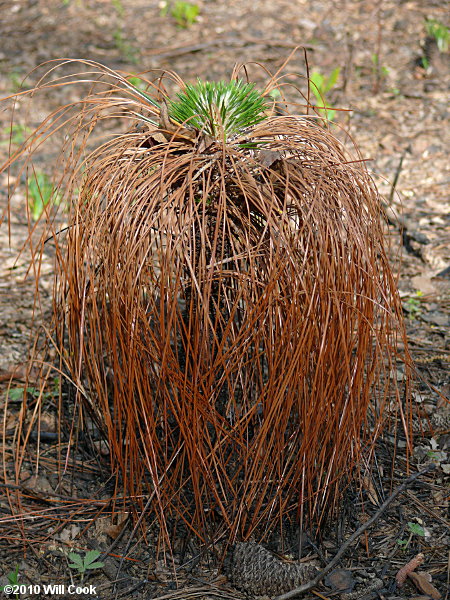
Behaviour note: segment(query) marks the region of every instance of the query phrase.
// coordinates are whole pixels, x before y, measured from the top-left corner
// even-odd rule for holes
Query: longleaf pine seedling
[[[397,381],[397,343],[407,348],[400,300],[388,259],[381,198],[357,150],[350,152],[332,135],[299,89],[277,72],[262,89],[248,82],[244,65],[236,65],[229,81],[184,82],[174,73],[149,73],[137,80],[90,61],[83,61],[84,73],[64,76],[65,62],[53,64],[29,98],[63,84],[87,88],[85,97],[50,114],[12,161],[30,170],[34,154],[63,131],[58,187],[65,210],[62,229],[46,211],[42,241],[56,249],[52,323],[46,325],[49,349],[60,353],[59,371],[69,378],[77,418],[106,440],[117,495],[143,509],[147,497],[149,521],[158,523],[160,540],[171,546],[171,531],[183,531],[204,540],[266,539],[301,524],[320,527],[336,512],[345,487],[357,481],[359,469],[374,453],[374,444],[386,425],[393,426],[397,412],[403,416],[405,443],[410,447],[408,421],[411,409],[407,350],[404,382]],[[322,96],[336,84],[338,69],[325,80],[312,75]],[[39,353],[32,376],[51,377]],[[286,100],[289,95],[304,102],[304,112]],[[86,570],[94,565],[74,558],[72,564]],[[32,245],[38,262],[45,243]]]
[[[267,103],[260,93],[255,90],[254,85],[239,80],[227,83],[223,82],[216,83],[199,81],[194,85],[187,84],[182,92],[177,94],[177,100],[169,102],[169,115],[175,121],[186,126],[190,126],[214,138],[224,138],[225,141],[266,119]]]

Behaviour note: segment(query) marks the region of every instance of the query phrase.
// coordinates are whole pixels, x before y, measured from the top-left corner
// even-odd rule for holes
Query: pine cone
[[[229,578],[236,587],[255,595],[277,595],[285,593],[309,581],[317,575],[318,569],[311,565],[286,563],[278,559],[270,552],[260,545],[253,542],[240,542],[235,544],[228,554],[224,567]]]

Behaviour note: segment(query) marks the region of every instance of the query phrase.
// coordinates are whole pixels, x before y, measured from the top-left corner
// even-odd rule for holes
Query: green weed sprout
[[[43,172],[37,171],[28,180],[28,201],[32,219],[36,221],[41,217],[47,205],[51,203],[59,204],[61,199],[60,194],[55,189],[48,175]]]
[[[131,62],[129,63],[137,64],[139,59],[138,58],[139,50],[125,38],[121,28],[120,27],[115,29],[113,33],[113,37],[115,45],[117,49],[126,61]]]
[[[423,526],[417,523],[409,522],[407,524],[409,533],[408,539],[397,540],[397,544],[404,550],[407,549],[414,535],[420,536],[421,537],[425,537],[425,530]]]
[[[7,575],[8,582],[11,586],[15,586],[19,585],[18,575],[19,571],[19,565],[16,565],[16,567],[14,571],[10,571]],[[4,591],[6,586],[2,585],[4,586],[0,586],[0,591]],[[16,594],[15,595],[16,599],[18,599],[20,595]]]
[[[330,108],[326,100],[326,95],[336,84],[338,80],[340,72],[340,67],[336,67],[327,78],[318,71],[313,71],[310,77],[310,89],[314,95],[318,103],[325,108],[318,108],[319,113],[325,117],[328,121],[333,121],[336,111],[328,109]]]
[[[119,17],[122,18],[124,17],[124,8],[123,4],[121,0],[111,0],[112,5],[116,12]]]
[[[195,23],[199,14],[200,10],[198,5],[183,1],[177,1],[170,5],[167,2],[162,11],[163,16],[169,14],[173,17],[180,28],[186,28]]]
[[[0,142],[1,146],[10,144],[14,145],[19,146],[24,143],[28,135],[32,133],[32,129],[26,126],[24,126],[18,123],[15,123],[11,126],[7,126],[2,129],[3,134],[9,134],[9,139],[4,141]]]
[[[148,87],[144,80],[137,76],[132,76],[127,78],[127,79],[132,86],[137,89],[141,91],[145,91]]]
[[[375,73],[379,73],[382,77],[387,77],[389,73],[389,69],[385,66],[380,65],[380,59],[378,54],[376,53],[375,53],[371,55],[371,59],[373,66],[373,70]]]
[[[68,557],[72,562],[68,564],[69,568],[76,570],[81,576],[81,580],[83,580],[85,573],[89,570],[93,570],[101,568],[104,566],[104,563],[97,560],[101,554],[98,550],[90,550],[85,554],[84,558],[80,555],[74,552],[69,553]]]
[[[405,309],[408,313],[408,315],[411,320],[415,320],[421,314],[422,310],[421,311],[422,303],[421,298],[423,295],[423,291],[417,290],[414,296],[409,297],[404,303]]]
[[[25,394],[38,399],[41,394],[41,390],[38,387],[30,386],[28,387],[20,387],[10,388],[7,393],[7,398],[12,402],[17,402],[22,400]],[[55,377],[52,382],[51,388],[46,391],[42,392],[42,398],[46,399],[50,399],[58,397],[59,393],[59,388],[60,382],[58,377]]]
[[[425,26],[427,35],[435,39],[439,51],[443,53],[448,52],[449,48],[450,35],[449,30],[443,23],[436,19],[428,18],[425,23]]]

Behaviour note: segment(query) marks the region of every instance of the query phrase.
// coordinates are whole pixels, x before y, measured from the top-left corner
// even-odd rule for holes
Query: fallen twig
[[[401,155],[400,160],[395,173],[390,192],[388,204],[391,206],[394,200],[394,196],[399,177],[402,169],[403,163],[405,157],[406,151]]]
[[[416,473],[408,478],[389,496],[372,517],[359,527],[345,542],[334,557],[328,564],[314,579],[291,591],[276,597],[275,600],[289,600],[296,597],[319,584],[322,580],[336,565],[341,559],[344,554],[355,540],[375,522],[379,519],[393,501],[420,477],[437,467],[433,464],[429,464],[423,470]]]
[[[254,44],[264,45],[270,47],[295,48],[300,44],[292,42],[288,42],[284,40],[267,40],[249,37],[239,38],[241,39],[218,38],[205,42],[197,44],[191,44],[180,46],[176,46],[168,48],[166,47],[161,51],[157,49],[153,49],[145,53],[148,56],[156,56],[160,59],[168,58],[172,58],[202,51],[216,46],[225,47],[241,47]],[[301,46],[311,51],[317,48],[306,45]]]

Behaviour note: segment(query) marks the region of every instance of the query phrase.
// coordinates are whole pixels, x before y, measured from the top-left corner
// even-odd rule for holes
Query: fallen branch
[[[372,517],[368,520],[351,535],[341,547],[335,556],[328,564],[314,579],[291,591],[276,597],[274,600],[289,600],[298,596],[303,593],[308,591],[320,583],[325,576],[333,569],[354,541],[364,533],[371,525],[377,521],[395,499],[420,477],[437,467],[433,464],[429,464],[423,470],[416,473],[408,478],[389,496]]]
[[[288,42],[284,40],[267,40],[249,37],[245,37],[239,39],[221,38],[217,38],[210,41],[197,44],[190,44],[181,46],[165,47],[162,51],[157,49],[153,49],[145,53],[145,55],[157,57],[160,59],[173,58],[206,50],[216,46],[225,47],[243,47],[256,44],[271,47],[294,48],[298,47],[299,43]],[[314,51],[314,47],[302,44],[301,46],[309,51]]]

